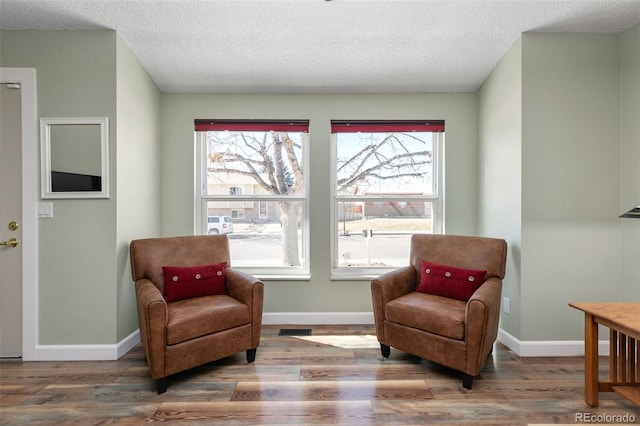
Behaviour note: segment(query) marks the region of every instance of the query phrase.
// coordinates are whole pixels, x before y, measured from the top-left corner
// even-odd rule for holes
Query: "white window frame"
[[[303,141],[305,145],[302,152],[305,170],[304,195],[275,196],[271,195],[211,195],[206,192],[206,152],[207,148],[206,137],[206,132],[195,131],[194,135],[195,155],[195,204],[194,235],[206,235],[207,225],[207,205],[208,201],[222,202],[226,201],[233,202],[276,202],[281,200],[298,201],[302,203],[302,232],[301,255],[303,262],[303,266],[255,267],[239,266],[236,268],[264,280],[310,280],[310,252],[309,195],[309,154],[309,133],[305,134]],[[231,264],[233,267],[233,251],[231,257]]]
[[[432,233],[441,234],[445,233],[444,214],[444,144],[445,132],[433,132],[433,139],[433,196],[358,196],[338,195],[336,190],[337,158],[337,138],[335,133],[331,133],[331,199],[330,203],[331,215],[331,246],[330,250],[331,272],[331,280],[367,280],[394,269],[397,267],[340,267],[337,263],[339,224],[337,206],[339,202],[361,202],[365,201],[372,202],[411,202],[420,201],[431,202],[433,207],[432,216]],[[407,257],[407,266],[410,261]]]

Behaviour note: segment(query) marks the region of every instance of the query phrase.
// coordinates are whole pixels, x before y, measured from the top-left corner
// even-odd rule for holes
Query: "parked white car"
[[[207,231],[208,235],[219,234],[228,234],[233,232],[233,224],[230,216],[208,216]]]

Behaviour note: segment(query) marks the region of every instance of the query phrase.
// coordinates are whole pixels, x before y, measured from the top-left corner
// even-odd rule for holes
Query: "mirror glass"
[[[41,118],[42,180],[42,198],[108,198],[108,118]]]

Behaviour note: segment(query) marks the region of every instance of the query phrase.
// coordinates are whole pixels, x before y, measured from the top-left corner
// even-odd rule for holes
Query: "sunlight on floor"
[[[376,336],[372,335],[319,335],[313,336],[294,336],[298,339],[304,340],[346,349],[362,349],[379,348],[380,346]]]

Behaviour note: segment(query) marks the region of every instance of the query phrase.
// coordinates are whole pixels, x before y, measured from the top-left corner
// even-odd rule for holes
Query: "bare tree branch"
[[[356,172],[347,177],[338,179],[337,183],[339,191],[362,180],[369,176],[376,177],[379,179],[389,179],[408,176],[422,176],[422,172],[400,172],[401,169],[418,167],[427,164],[431,164],[431,152],[427,151],[422,151],[418,152],[408,152],[388,158],[365,169],[360,165]],[[394,170],[397,172],[392,175],[387,175],[376,173],[382,170]],[[424,161],[415,161],[415,157],[426,156],[428,159]],[[405,163],[396,163],[397,161],[409,158],[411,162]]]
[[[392,135],[388,135],[390,136],[385,137],[381,142],[375,145],[368,145],[354,155],[343,163],[344,164],[337,169],[338,173],[340,173],[344,167],[350,164],[358,164],[356,170],[359,170],[367,161],[378,149],[389,141]],[[360,158],[363,154],[365,157]]]
[[[253,178],[257,182],[259,186],[268,191],[272,193],[277,190],[270,185],[266,183],[254,169],[251,171],[244,171],[235,169],[221,168],[210,167],[207,170],[208,173],[224,173],[241,175],[246,176]]]

